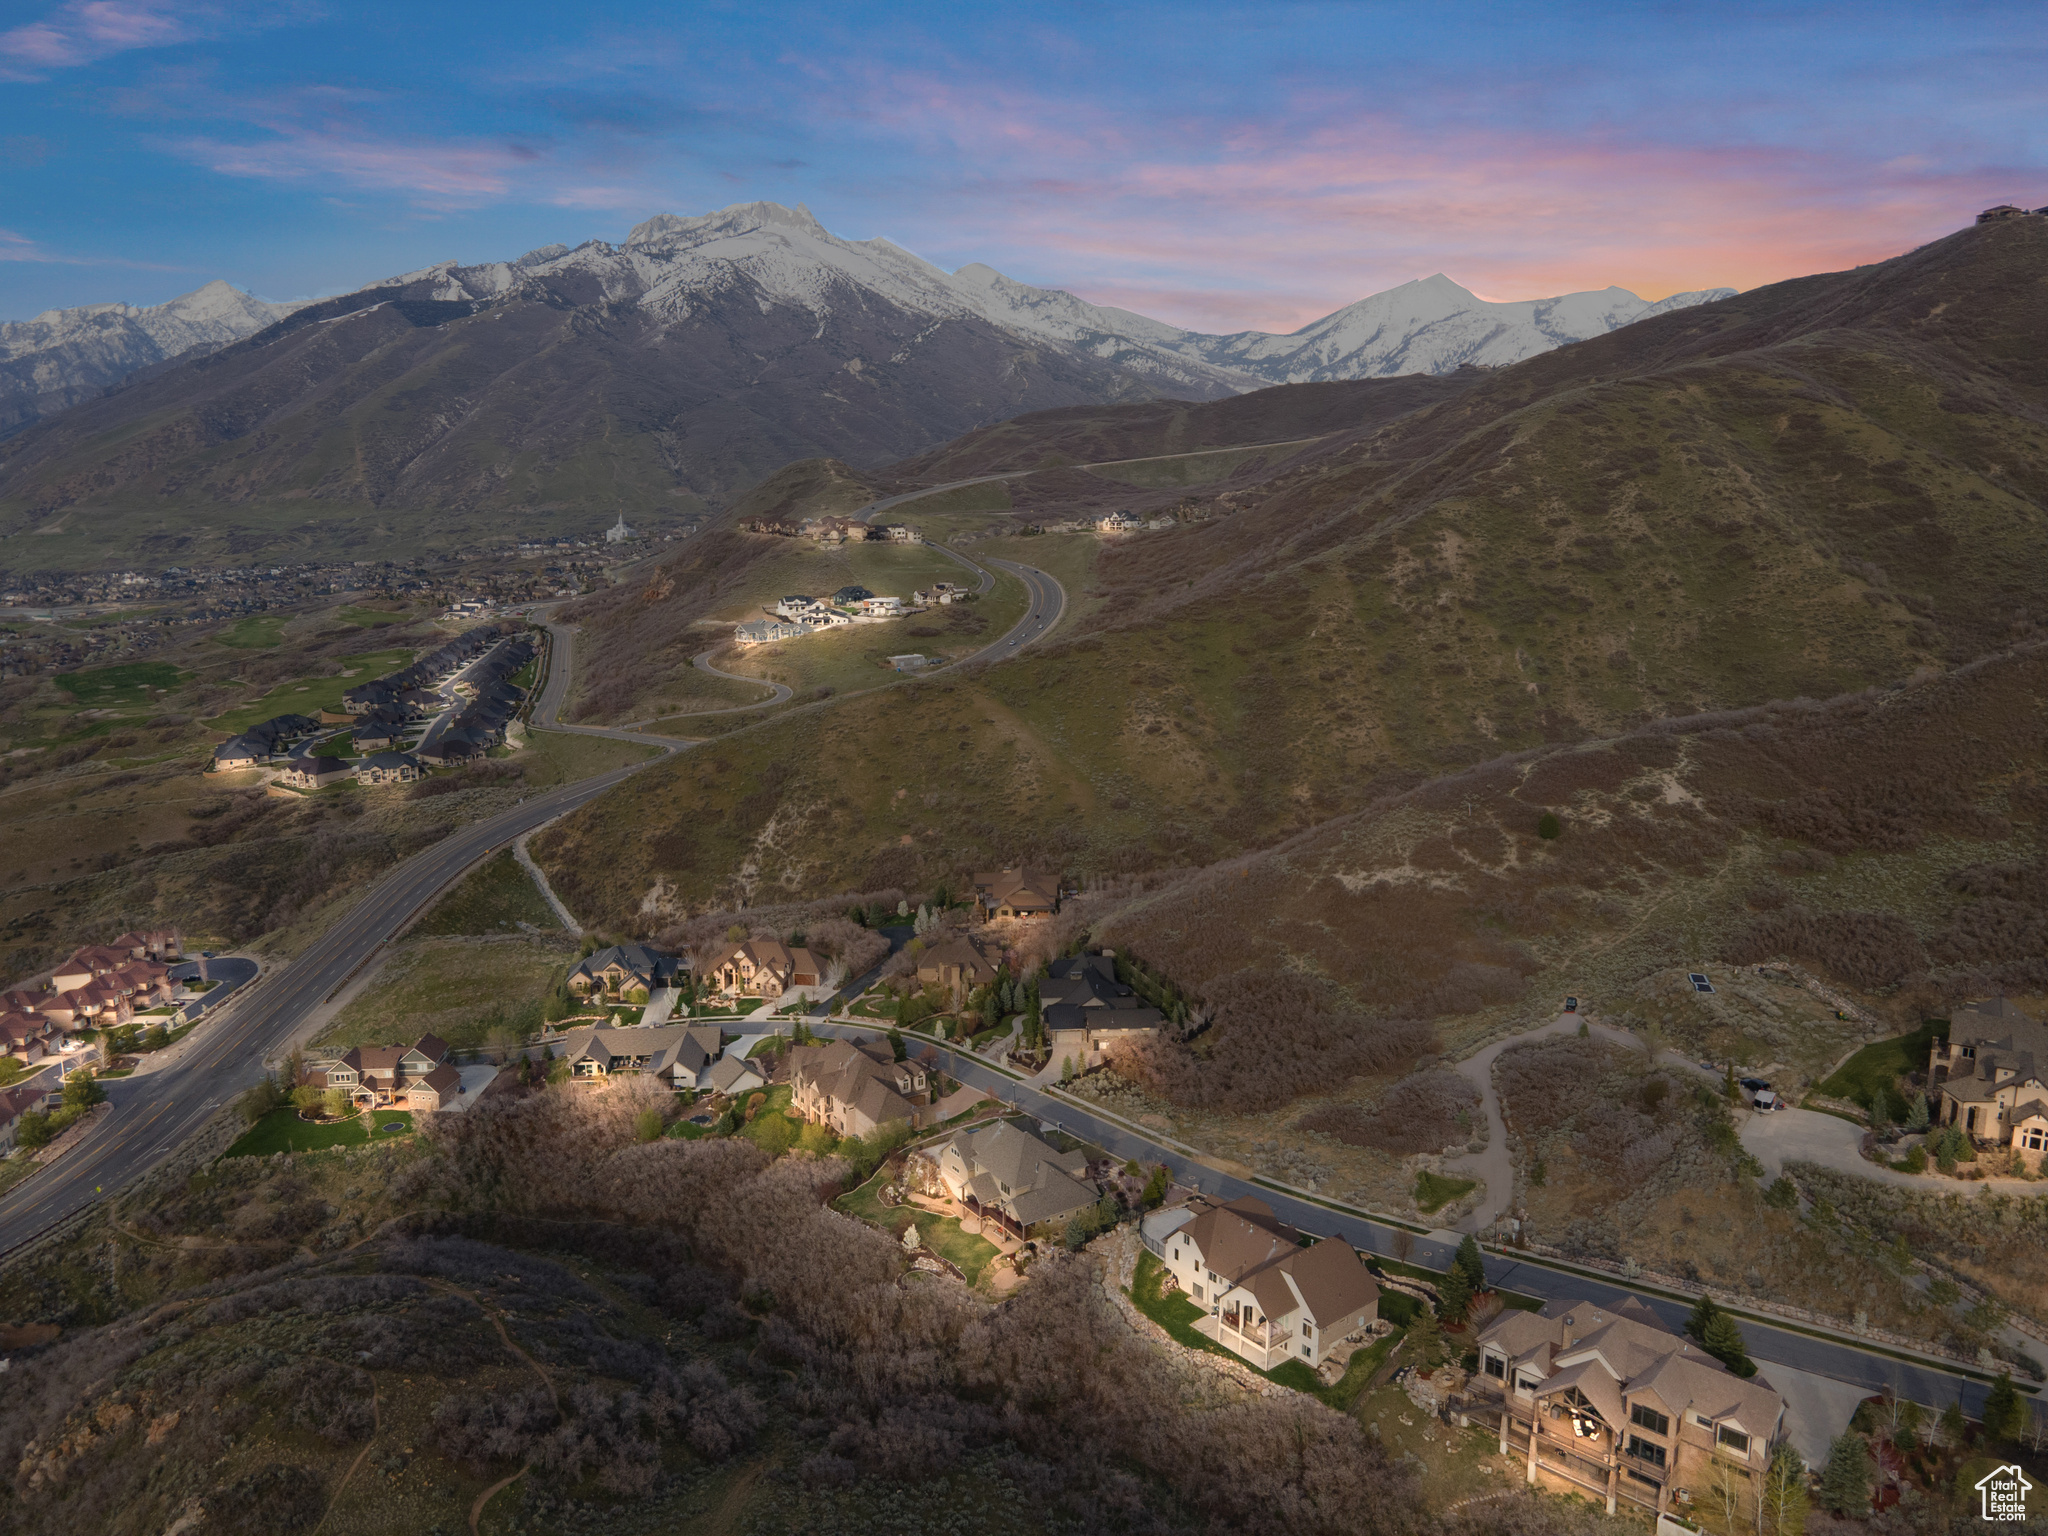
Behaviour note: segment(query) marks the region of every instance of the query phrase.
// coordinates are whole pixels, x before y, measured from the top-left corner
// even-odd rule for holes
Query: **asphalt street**
[[[517,837],[597,797],[647,765],[642,762],[527,797],[511,809],[455,833],[390,870],[301,955],[243,988],[175,1049],[176,1059],[137,1077],[105,1082],[110,1108],[79,1145],[0,1199],[0,1254],[147,1171],[198,1131],[221,1106],[264,1076],[266,1060],[283,1052],[307,1016],[374,956],[418,911],[484,857],[510,844]],[[551,719],[561,700],[569,656],[564,645],[536,707],[536,717]],[[639,733],[558,727],[676,750],[683,744]]]
[[[1439,1269],[1447,1268],[1456,1248],[1457,1236],[1406,1232],[1348,1208],[1340,1209],[1228,1174],[1180,1148],[1166,1146],[1124,1125],[1022,1084],[976,1057],[935,1045],[947,1073],[1115,1156],[1149,1165],[1164,1162],[1180,1185],[1228,1200],[1250,1195],[1266,1202],[1283,1221],[1316,1236],[1340,1235],[1360,1250],[1395,1257],[1398,1231],[1413,1243],[1409,1261]],[[1928,1364],[1871,1353],[1851,1343],[1760,1323],[1745,1315],[1740,1321],[1750,1354],[1765,1370],[1773,1362],[1850,1383],[1874,1393],[1889,1385],[1901,1396],[1938,1407],[1960,1396],[1966,1413],[1976,1414],[1988,1389],[1985,1384]],[[1487,1275],[1496,1284],[1546,1301],[1583,1299],[1608,1305],[1635,1294],[1681,1332],[1691,1305],[1505,1254],[1487,1253]],[[878,1034],[879,1028],[807,1020],[815,1032],[846,1037]]]

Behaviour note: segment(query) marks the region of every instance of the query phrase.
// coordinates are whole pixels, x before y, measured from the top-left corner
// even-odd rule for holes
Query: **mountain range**
[[[806,209],[752,202],[693,219],[661,214],[635,227],[623,245],[547,246],[510,261],[436,265],[312,304],[270,307],[217,283],[151,312],[110,305],[52,313],[0,333],[19,382],[6,407],[17,424],[65,406],[0,446],[0,533],[59,532],[38,549],[43,563],[72,563],[71,535],[189,558],[248,549],[304,522],[305,499],[326,505],[323,527],[455,540],[483,514],[517,513],[536,528],[564,517],[715,506],[792,459],[826,456],[873,467],[929,449],[973,428],[1034,410],[1164,396],[1211,400],[1272,385],[1504,364],[1729,292],[1681,294],[1651,305],[1620,288],[1505,305],[1482,301],[1441,275],[1359,301],[1291,335],[1205,335],[1011,280],[981,264],[948,273],[884,240],[846,241],[827,232]],[[126,354],[143,370],[121,388],[106,387]]]

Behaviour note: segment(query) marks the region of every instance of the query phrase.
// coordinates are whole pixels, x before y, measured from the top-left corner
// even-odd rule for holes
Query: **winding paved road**
[[[1168,1165],[1177,1183],[1228,1200],[1250,1195],[1266,1202],[1282,1220],[1317,1236],[1340,1234],[1357,1248],[1392,1258],[1400,1229],[1337,1202],[1306,1199],[1263,1183],[1255,1184],[1064,1098],[1055,1098],[999,1072],[978,1057],[935,1044],[944,1072],[1120,1158]],[[1951,1372],[1935,1362],[1895,1358],[1865,1350],[1849,1340],[1810,1335],[1741,1315],[1740,1322],[1752,1358],[1847,1382],[1873,1394],[1889,1384],[1899,1395],[1938,1407],[1961,1396],[1966,1412],[1976,1415],[1988,1389],[1986,1383]],[[1586,1299],[1610,1305],[1631,1294],[1646,1302],[1677,1331],[1682,1332],[1691,1304],[1503,1253],[1488,1253],[1485,1267],[1493,1283],[1546,1300]],[[1407,1234],[1414,1244],[1410,1260],[1439,1269],[1447,1268],[1457,1247],[1454,1233]],[[809,1026],[820,1035],[872,1037],[887,1027],[813,1021]]]

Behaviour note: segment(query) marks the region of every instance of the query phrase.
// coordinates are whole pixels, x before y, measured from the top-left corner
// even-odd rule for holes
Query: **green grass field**
[[[285,619],[281,616],[264,614],[248,616],[214,637],[217,643],[237,649],[271,649],[282,643]]]
[[[412,1115],[406,1111],[379,1111],[374,1115],[331,1124],[318,1124],[300,1119],[296,1110],[286,1107],[268,1114],[228,1148],[225,1157],[267,1157],[279,1152],[311,1152],[339,1146],[365,1145],[374,1139],[388,1139],[412,1131]]]
[[[353,675],[306,678],[281,684],[259,699],[221,715],[208,722],[212,729],[236,732],[274,716],[286,713],[316,715],[322,711],[339,712],[343,694],[349,689],[410,662],[414,654],[407,648],[352,655],[343,659],[343,668]]]
[[[1929,1021],[1912,1034],[1875,1042],[1858,1051],[1818,1086],[1822,1094],[1854,1102],[1870,1110],[1874,1093],[1881,1086],[1889,1096],[1889,1112],[1895,1119],[1903,1114],[1908,1100],[1900,1090],[1899,1079],[1915,1070],[1926,1070],[1935,1041],[1948,1038],[1948,1021]]]
[[[559,930],[560,923],[525,869],[518,863],[510,849],[505,849],[486,861],[439,901],[414,930],[416,936],[453,936],[518,931],[524,926],[546,930]]]
[[[179,685],[184,676],[177,667],[165,662],[140,662],[82,670],[59,675],[53,681],[58,688],[70,694],[82,708],[115,708],[148,706],[154,703],[152,695],[155,690],[168,690]]]
[[[901,1239],[906,1228],[915,1222],[923,1246],[956,1265],[970,1285],[978,1284],[989,1263],[999,1256],[1000,1250],[980,1236],[962,1231],[958,1220],[909,1206],[889,1207],[882,1205],[876,1195],[887,1174],[879,1171],[873,1178],[835,1202],[835,1207]]]
[[[1414,1195],[1417,1207],[1421,1212],[1432,1213],[1467,1194],[1476,1186],[1473,1180],[1447,1177],[1428,1170],[1424,1170],[1418,1174]]]
[[[352,605],[339,610],[332,616],[340,621],[361,628],[376,627],[401,622],[406,616],[404,610],[388,611],[372,607]]]
[[[1172,1338],[1185,1347],[1219,1355],[1235,1361],[1274,1382],[1345,1408],[1358,1397],[1383,1355],[1361,1350],[1347,1366],[1346,1375],[1333,1387],[1324,1387],[1312,1368],[1300,1360],[1289,1360],[1269,1370],[1259,1370],[1222,1344],[1197,1331],[1195,1324],[1207,1313],[1179,1291],[1168,1293],[1164,1291],[1165,1267],[1150,1251],[1140,1253],[1128,1295],[1142,1313],[1165,1329]],[[1386,1353],[1391,1351],[1396,1334],[1385,1342]]]

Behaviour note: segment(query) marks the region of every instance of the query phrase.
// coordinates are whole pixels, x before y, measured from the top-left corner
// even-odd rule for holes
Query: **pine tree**
[[[1476,1294],[1487,1289],[1483,1255],[1475,1237],[1468,1233],[1461,1241],[1454,1262],[1455,1267],[1464,1274],[1469,1291]]]
[[[1733,1064],[1731,1059],[1726,1069],[1723,1092],[1725,1100],[1730,1103],[1739,1102],[1739,1092]]]
[[[2026,1409],[2011,1379],[2010,1371],[2002,1373],[1989,1390],[1980,1416],[1987,1438],[1995,1442],[2016,1440],[2025,1425]]]
[[[1965,1417],[1958,1400],[1953,1400],[1944,1407],[1939,1420],[1939,1431],[1942,1441],[1952,1447],[1960,1447],[1965,1443],[1967,1427]]]
[[[901,1062],[907,1059],[907,1047],[902,1035],[900,1029],[892,1027],[888,1033],[888,1039],[895,1062]]]
[[[1745,1376],[1753,1374],[1754,1369],[1746,1355],[1746,1342],[1734,1317],[1718,1309],[1700,1341],[1703,1347],[1732,1371]]]
[[[1441,1359],[1443,1351],[1441,1333],[1437,1317],[1426,1302],[1418,1302],[1415,1317],[1408,1330],[1408,1343],[1415,1363],[1425,1368],[1433,1368]]]
[[[1831,1444],[1828,1460],[1820,1477],[1820,1496],[1825,1507],[1839,1515],[1867,1513],[1870,1500],[1871,1464],[1863,1437],[1851,1431],[1835,1438]]]
[[[1539,818],[1537,826],[1537,835],[1544,840],[1554,840],[1560,837],[1562,829],[1560,821],[1554,813],[1546,811]]]
[[[1707,1330],[1720,1311],[1710,1295],[1701,1294],[1687,1320],[1685,1332],[1697,1341],[1704,1343]]]
[[[1471,1291],[1464,1271],[1456,1262],[1437,1285],[1441,1301],[1441,1314],[1444,1322],[1450,1324],[1463,1324],[1470,1303]]]
[[[1909,1133],[1925,1133],[1931,1124],[1931,1116],[1926,1095],[1922,1092],[1916,1092],[1909,1107],[1905,1127]]]
[[[1777,1444],[1765,1476],[1761,1497],[1768,1536],[1803,1536],[1808,1512],[1807,1468],[1789,1441]]]

